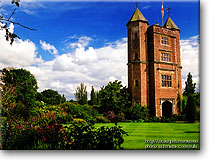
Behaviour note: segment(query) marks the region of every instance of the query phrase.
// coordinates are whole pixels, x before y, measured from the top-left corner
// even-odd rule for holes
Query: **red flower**
[[[43,135],[42,137],[45,142],[46,140],[46,139]]]

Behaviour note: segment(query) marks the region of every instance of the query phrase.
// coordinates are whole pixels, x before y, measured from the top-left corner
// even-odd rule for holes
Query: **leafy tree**
[[[87,104],[88,104],[87,91],[86,92],[87,86],[84,85],[84,83],[81,83],[80,86],[77,87],[75,95],[75,98],[78,103],[82,105]]]
[[[97,103],[97,91],[96,93],[93,86],[92,85],[91,95],[90,96],[91,100],[90,101],[91,105],[96,105]]]
[[[100,105],[100,100],[99,91],[96,91],[96,95],[97,105]]]
[[[191,95],[188,97],[186,108],[186,120],[191,123],[195,122],[196,118],[196,107],[194,97],[195,96]]]
[[[28,106],[33,104],[36,98],[37,91],[38,87],[37,85],[37,81],[33,75],[28,71],[24,69],[13,69],[9,70],[7,69],[3,69],[2,75],[2,80],[5,84],[5,86],[11,86],[15,87],[17,95],[16,98],[16,102],[21,102],[25,105]]]
[[[195,101],[196,107],[200,107],[200,92],[196,92],[195,95]]]
[[[103,112],[112,111],[114,111],[115,114],[121,113],[122,112],[131,105],[130,98],[127,88],[122,86],[121,82],[116,80],[117,81],[111,82],[109,82],[107,86],[103,86],[99,92],[100,100],[100,104]]]
[[[189,72],[187,80],[185,83],[186,86],[185,87],[183,95],[189,97],[190,95],[195,93],[195,91],[196,83],[193,83],[192,76],[190,73],[191,72]]]
[[[12,17],[15,13],[16,9],[16,7],[8,18],[3,17],[0,13],[0,30],[5,30],[5,37],[8,42],[9,40],[11,45],[12,45],[14,41],[15,38],[20,38],[19,36],[14,33],[10,32],[9,29],[9,25],[10,23],[21,26],[21,27],[31,30],[35,30],[37,29],[33,29],[23,25],[17,22],[11,20]],[[16,5],[18,8],[20,4],[20,0],[11,0],[11,3]]]
[[[182,97],[180,93],[178,93],[177,101],[177,105],[179,110],[179,114],[180,114],[184,111],[183,110]]]
[[[57,105],[65,102],[66,101],[66,97],[65,99],[64,95],[62,96],[57,92],[59,91],[55,91],[51,89],[46,89],[48,90],[44,90],[43,92],[37,94],[37,99],[38,101],[42,101],[48,104],[55,105]]]
[[[186,109],[188,97],[187,96],[183,96],[182,99],[182,110],[184,110],[180,113],[183,115],[186,115]]]

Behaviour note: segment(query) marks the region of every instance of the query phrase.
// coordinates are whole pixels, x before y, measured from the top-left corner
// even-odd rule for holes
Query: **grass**
[[[126,131],[129,135],[130,136],[124,136],[124,140],[125,140],[122,146],[125,149],[173,149],[171,148],[178,149],[200,149],[200,124],[198,123],[119,123],[117,124],[123,127],[122,129]],[[99,123],[94,125],[97,127],[104,126],[114,126],[114,124],[110,123],[103,123],[99,124]],[[195,140],[199,142],[197,143],[189,143],[189,140]],[[152,143],[155,139],[157,143],[152,144]],[[175,142],[170,144],[170,140]],[[180,142],[179,143],[174,140],[179,140]]]

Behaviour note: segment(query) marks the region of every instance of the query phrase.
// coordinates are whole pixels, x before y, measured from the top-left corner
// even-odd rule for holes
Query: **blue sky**
[[[64,94],[70,99],[74,97],[73,93],[80,82],[86,83],[90,89],[91,84],[98,89],[109,81],[115,79],[120,79],[126,86],[127,82],[127,70],[126,72],[127,52],[126,39],[127,35],[126,24],[136,8],[135,0],[117,2],[119,1],[100,2],[96,1],[74,2],[67,0],[63,1],[49,0],[38,1],[30,0],[22,0],[18,9],[13,17],[13,20],[29,27],[37,29],[37,31],[32,31],[15,26],[13,31],[21,37],[21,41],[17,41],[15,45],[10,48],[3,48],[0,54],[5,50],[12,55],[12,50],[21,57],[27,57],[27,59],[22,58],[20,61],[18,57],[13,60],[9,60],[10,57],[5,57],[5,59],[0,61],[0,66],[6,66],[23,67],[31,71],[37,78],[41,90],[49,88],[55,89]],[[186,78],[186,74],[190,71],[194,74],[194,80],[199,83],[198,61],[199,39],[199,17],[200,10],[199,1],[195,0],[189,1],[174,1],[164,0],[164,8],[171,8],[170,16],[172,19],[181,30],[180,39],[184,58],[182,62],[184,66],[182,74],[183,82]],[[142,1],[138,3],[138,7],[149,23],[150,25],[158,23],[161,24],[161,1]],[[7,3],[3,0],[0,10],[0,14],[6,17],[12,12],[14,7]],[[107,71],[103,71],[100,65],[105,66]],[[164,23],[168,16],[165,10]],[[194,67],[190,66],[191,62],[194,62]],[[20,53],[28,51],[29,54]],[[25,49],[23,46],[29,46]],[[51,84],[47,83],[49,79]],[[112,69],[114,67],[117,69]]]

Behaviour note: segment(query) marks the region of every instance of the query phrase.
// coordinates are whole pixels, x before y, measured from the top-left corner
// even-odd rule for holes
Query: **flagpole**
[[[163,25],[163,17],[164,13],[163,4],[163,0],[162,1],[162,10],[161,8],[162,16],[162,27]]]

